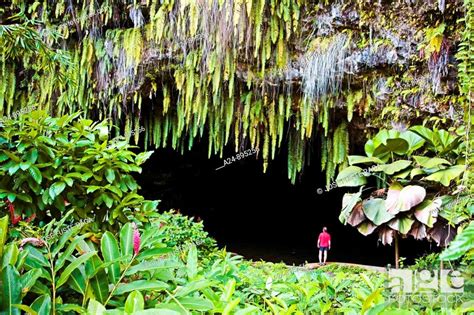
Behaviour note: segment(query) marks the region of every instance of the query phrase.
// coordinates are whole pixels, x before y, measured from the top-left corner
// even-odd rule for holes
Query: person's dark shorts
[[[325,252],[323,251],[328,251],[329,249],[330,248],[321,246],[320,248],[319,246],[319,250]]]

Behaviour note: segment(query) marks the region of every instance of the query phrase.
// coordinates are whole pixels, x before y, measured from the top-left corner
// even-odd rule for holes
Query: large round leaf
[[[415,208],[415,213],[414,213],[417,220],[426,225],[429,227],[433,227],[433,224],[437,221],[438,211],[442,203],[441,199],[439,198],[438,198],[434,200],[426,200],[424,201]]]
[[[434,168],[439,168],[440,166],[447,165],[451,165],[451,163],[445,159],[433,157],[419,156],[413,156],[413,157],[418,165],[423,166],[421,167],[429,169]]]
[[[457,178],[459,176],[466,170],[466,166],[464,165],[455,165],[443,170],[438,171],[424,178],[426,180],[434,181],[438,182],[447,187],[453,179]]]
[[[378,226],[391,220],[395,216],[386,211],[385,200],[378,198],[373,198],[363,202],[363,211],[367,218],[371,221]]]
[[[356,226],[363,222],[365,219],[366,221],[366,217],[364,214],[361,201],[355,205],[355,206],[347,219],[347,223],[355,227]]]
[[[391,245],[396,232],[392,229],[387,227],[380,229],[379,234],[379,239],[382,243],[384,245]]]
[[[406,140],[409,146],[408,152],[409,154],[416,150],[420,148],[424,145],[425,141],[422,137],[417,134],[413,132],[408,130],[409,131],[402,132],[399,137],[405,140]]]
[[[355,155],[349,155],[348,158],[349,164],[352,165],[357,164],[368,163],[373,164],[371,163],[381,164],[384,162],[376,157],[372,157]]]
[[[435,223],[433,228],[430,228],[427,232],[430,238],[431,238],[436,241],[437,245],[440,246],[445,247],[449,244],[456,234],[456,229],[452,227],[445,221],[443,222],[439,221]]]
[[[388,221],[388,226],[404,235],[408,233],[410,230],[415,220],[407,216],[402,216],[398,218],[395,218],[389,222]]]
[[[393,187],[395,188],[390,187],[387,197],[387,211],[392,214],[396,214],[399,212],[408,211],[413,207],[421,203],[424,199],[426,195],[426,191],[423,187],[415,185],[409,185],[398,191],[399,186]]]
[[[377,227],[376,225],[369,221],[365,221],[357,227],[360,233],[366,236],[372,233]]]
[[[367,180],[366,180],[365,176],[363,176],[362,170],[360,167],[354,166],[350,166],[345,168],[337,175],[336,182],[339,188],[340,187],[357,187],[366,184]]]
[[[361,191],[361,190],[357,193],[353,193],[355,194],[348,193],[344,194],[342,202],[342,208],[341,213],[339,217],[340,222],[344,224],[346,224],[347,219],[349,216],[355,205],[360,201]]]
[[[404,187],[397,182],[393,182],[389,188],[387,195],[386,203],[385,203],[387,211],[392,214],[396,214],[399,212],[397,208],[398,198],[400,193],[403,188]]]
[[[383,172],[388,175],[392,175],[396,173],[405,169],[410,166],[412,162],[408,160],[399,160],[389,164],[384,164],[375,166],[372,170],[376,172]]]
[[[423,224],[419,222],[415,222],[412,226],[412,227],[408,234],[413,236],[415,239],[420,240],[424,239],[427,237],[426,226]]]
[[[409,148],[409,145],[407,141],[401,138],[396,138],[394,139],[387,139],[386,146],[389,151],[397,154],[400,155],[406,154]]]

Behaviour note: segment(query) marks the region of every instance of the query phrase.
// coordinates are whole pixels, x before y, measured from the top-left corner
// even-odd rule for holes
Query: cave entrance
[[[199,143],[194,146],[192,151],[181,154],[171,149],[157,149],[143,167],[143,171],[138,178],[142,193],[147,199],[161,199],[159,207],[161,211],[172,209],[179,210],[183,214],[203,219],[205,228],[217,241],[219,246],[250,259],[297,264],[317,261],[316,239],[323,226],[327,226],[332,238],[333,245],[327,261],[335,261],[383,266],[387,264],[394,264],[394,247],[378,245],[376,235],[364,236],[351,226],[344,226],[338,220],[344,188],[338,188],[318,194],[316,189],[325,187],[324,175],[320,172],[319,163],[306,167],[303,177],[293,186],[287,178],[286,155],[282,152],[276,160],[270,163],[266,174],[262,174],[262,162],[253,155],[219,169],[224,164],[223,159],[215,156],[207,159],[207,143]],[[400,257],[408,257],[407,262],[413,262],[415,258],[430,252],[430,245],[426,242],[417,242],[409,239],[400,241]],[[224,153],[224,158],[235,156],[234,152],[230,150]]]

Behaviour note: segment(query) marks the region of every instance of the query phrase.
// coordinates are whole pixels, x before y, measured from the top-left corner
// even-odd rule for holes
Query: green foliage
[[[442,254],[440,258],[444,260],[454,260],[459,258],[463,255],[468,255],[472,261],[474,253],[474,221],[471,221],[469,225],[463,230],[461,234],[457,235],[450,245]]]
[[[210,237],[203,227],[203,222],[194,222],[194,218],[190,218],[174,211],[170,211],[159,215],[159,224],[163,232],[164,242],[170,247],[178,247],[185,248],[194,245],[203,253],[208,253],[216,248],[216,241]]]
[[[438,253],[431,253],[415,260],[415,264],[410,268],[417,270],[431,270],[438,269],[440,266],[440,260],[439,258],[440,254]]]
[[[22,115],[18,120],[7,120],[0,132],[0,198],[6,198],[13,205],[12,216],[27,217],[34,215],[41,220],[45,220],[48,214],[54,218],[59,218],[69,209],[74,209],[74,219],[86,218],[93,215],[96,221],[113,224],[117,221],[127,222],[127,216],[135,215],[138,220],[143,220],[156,208],[156,202],[147,201],[137,194],[138,185],[130,174],[141,171],[140,165],[149,157],[151,152],[136,154],[130,151],[130,146],[123,140],[111,141],[108,136],[106,122],[96,123],[86,119],[78,119],[79,114],[67,115],[57,118],[50,117],[42,111],[34,111],[29,114]]]
[[[34,228],[19,242],[9,242],[1,262],[0,277],[0,290],[2,294],[1,310],[13,314],[20,314],[20,310],[34,314],[68,314],[72,313],[109,314],[146,314],[150,313],[177,314],[191,314],[203,312],[210,314],[303,314],[335,312],[354,313],[374,312],[379,309],[395,310],[397,306],[387,303],[388,290],[384,290],[385,274],[348,266],[330,265],[316,270],[262,262],[255,263],[216,249],[205,254],[192,244],[185,249],[167,246],[170,231],[161,222],[171,222],[172,213],[167,213],[153,222],[147,223],[137,230],[132,223],[126,223],[116,235],[106,231],[98,242],[91,233],[79,234],[80,227],[73,227],[57,239],[45,241],[42,236],[51,232],[58,233],[68,216],[59,222],[53,221],[41,229]],[[419,310],[441,310],[435,305],[430,307],[416,305]],[[178,214],[176,221],[181,222],[183,217]]]
[[[389,185],[389,189],[383,188],[361,200],[361,194],[346,194],[343,199],[343,207],[340,217],[341,223],[348,223],[357,228],[362,234],[367,235],[377,231],[383,244],[391,244],[396,234],[410,235],[417,239],[433,239],[439,244],[446,245],[451,239],[441,231],[446,224],[457,225],[470,217],[468,213],[469,203],[463,202],[455,210],[451,209],[454,199],[443,186],[454,190],[456,181],[461,191],[457,197],[464,201],[469,199],[461,185],[461,175],[467,171],[464,154],[466,145],[463,141],[462,128],[456,133],[434,128],[430,129],[424,126],[414,126],[403,132],[392,130],[381,130],[371,139],[366,142],[365,147],[366,156],[349,156],[348,160],[351,165],[339,173],[336,182],[346,186],[360,186],[366,183],[365,177],[375,176],[379,180],[384,178],[384,186]],[[356,165],[373,165],[365,171]],[[430,192],[440,190],[442,195]]]

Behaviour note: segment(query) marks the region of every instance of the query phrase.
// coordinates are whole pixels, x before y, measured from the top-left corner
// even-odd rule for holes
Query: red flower
[[[139,253],[140,247],[140,235],[137,227],[135,223],[135,222],[132,223],[133,229],[133,241],[134,251],[134,255],[136,255]]]
[[[25,222],[29,223],[30,222],[36,218],[36,214],[34,212],[31,216],[26,219],[25,218]]]
[[[21,222],[21,215],[17,216],[16,216],[14,211],[15,209],[14,205],[8,199],[6,202],[8,206],[8,209],[11,215],[11,220],[13,225],[16,225],[20,220]]]

